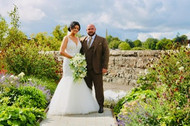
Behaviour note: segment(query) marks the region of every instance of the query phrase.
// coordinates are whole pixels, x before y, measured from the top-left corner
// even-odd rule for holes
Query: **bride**
[[[83,80],[79,82],[75,82],[72,75],[72,71],[69,66],[70,60],[75,54],[79,53],[79,52],[81,48],[81,44],[78,37],[76,37],[76,35],[80,29],[80,25],[77,21],[72,21],[68,29],[70,32],[70,34],[64,37],[63,41],[60,48],[60,53],[63,57],[64,55],[63,70],[63,76],[59,83],[57,87],[50,103],[49,108],[48,115],[57,115],[78,114],[86,114],[91,112],[98,111],[98,104],[94,97],[93,98],[92,92],[87,86],[84,80],[83,78]]]

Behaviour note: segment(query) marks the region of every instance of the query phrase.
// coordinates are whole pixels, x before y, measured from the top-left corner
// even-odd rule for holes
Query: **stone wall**
[[[104,81],[109,83],[136,86],[136,82],[139,75],[146,73],[146,68],[147,64],[151,61],[155,62],[159,55],[160,55],[161,51],[150,50],[146,51],[145,50],[141,51],[127,51],[115,50],[111,50],[110,52],[109,67],[108,74],[104,75]]]
[[[147,64],[151,61],[155,62],[159,55],[160,55],[161,51],[157,50],[130,51],[112,50],[110,50],[110,54],[109,63],[108,73],[104,75],[104,82],[110,83],[113,84],[119,84],[135,86],[137,85],[136,82],[139,75],[146,73],[146,68]],[[58,52],[47,52],[50,53],[54,53],[56,57],[57,57],[59,61],[62,61],[63,57],[58,54]]]

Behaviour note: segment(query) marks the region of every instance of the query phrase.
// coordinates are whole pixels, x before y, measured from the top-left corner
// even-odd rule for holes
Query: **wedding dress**
[[[69,66],[70,61],[68,58],[64,58],[63,67],[63,76],[59,83],[51,100],[49,107],[48,115],[58,115],[77,114],[86,114],[92,112],[98,111],[99,106],[94,96],[93,95],[92,90],[89,89],[86,84],[84,80],[84,79],[80,82],[74,82],[73,80],[72,71]],[[68,43],[66,48],[66,52],[70,55],[73,56],[77,53],[79,53],[81,46],[79,39],[77,44],[74,42],[68,37]]]

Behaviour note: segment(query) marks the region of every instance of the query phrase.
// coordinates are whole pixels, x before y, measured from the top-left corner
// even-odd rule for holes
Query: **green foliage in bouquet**
[[[70,61],[69,67],[70,65],[71,70],[73,70],[73,77],[75,82],[80,81],[82,80],[80,79],[82,79],[86,76],[87,70],[86,66],[87,66],[85,58],[85,56],[79,53],[77,53]]]

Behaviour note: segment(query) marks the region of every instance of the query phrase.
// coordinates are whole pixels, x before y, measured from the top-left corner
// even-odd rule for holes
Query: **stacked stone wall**
[[[115,50],[111,50],[110,52],[109,67],[108,74],[104,75],[104,81],[107,82],[115,84],[119,84],[135,86],[137,85],[136,80],[137,82],[138,76],[139,76],[146,73],[147,69],[147,64],[150,62],[156,62],[157,59],[161,52],[161,51],[156,50],[152,50],[144,51],[146,50],[140,51],[127,51]]]

